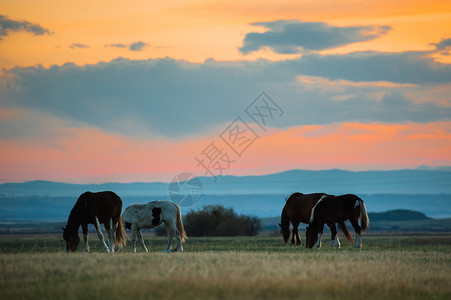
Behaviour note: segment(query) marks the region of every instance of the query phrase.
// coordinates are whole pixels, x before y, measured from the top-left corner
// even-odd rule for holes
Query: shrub
[[[208,205],[199,210],[189,212],[185,215],[184,222],[188,236],[256,236],[260,228],[260,221],[258,218],[251,216],[239,215],[231,208],[226,208],[220,205]]]

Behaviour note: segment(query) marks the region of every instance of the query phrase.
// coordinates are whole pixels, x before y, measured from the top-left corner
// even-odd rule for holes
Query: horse
[[[183,224],[181,214],[180,207],[176,204],[170,201],[162,200],[164,201],[155,201],[144,204],[134,204],[127,207],[122,216],[122,220],[126,229],[130,229],[133,231],[132,236],[132,252],[136,252],[136,236],[137,236],[145,252],[148,252],[141,233],[141,228],[153,228],[158,226],[164,222],[168,235],[168,242],[167,249],[163,252],[170,252],[173,238],[175,234],[177,241],[177,246],[174,251],[183,251],[182,242],[184,242],[187,237]]]
[[[283,237],[285,244],[287,244],[290,236],[290,230],[289,226],[291,221],[293,227],[291,244],[301,245],[302,243],[299,233],[298,227],[301,222],[307,224],[309,223],[312,210],[320,198],[326,195],[325,193],[304,194],[296,192],[291,195],[286,201],[286,203],[282,211],[280,227],[280,231]],[[328,225],[332,233],[331,242],[332,245],[338,248],[340,245],[337,234],[335,223],[328,224]],[[352,238],[350,235],[344,222],[339,222],[338,225],[345,236],[352,244]],[[321,234],[323,229],[321,226]]]
[[[349,219],[356,233],[354,247],[358,248],[362,248],[361,238],[361,234],[367,231],[369,224],[369,219],[365,205],[362,199],[355,195],[351,194],[348,194],[339,196],[326,195],[322,196],[312,210],[311,216],[306,231],[306,248],[312,248],[316,242],[318,249],[321,245],[321,239],[322,233],[320,229],[322,228],[324,224],[332,224],[336,222],[343,222]]]
[[[78,234],[79,227],[82,226],[84,245],[84,251],[89,253],[88,236],[88,224],[94,224],[97,231],[98,237],[102,242],[106,252],[115,252],[114,245],[121,249],[125,244],[125,231],[122,225],[121,220],[122,200],[118,195],[110,191],[104,191],[95,193],[90,192],[86,192],[80,195],[73,208],[70,213],[66,226],[62,227],[63,231],[63,238],[65,242],[65,246],[66,252],[75,252],[78,246],[80,240]],[[109,238],[109,247],[105,242],[100,225],[103,223]],[[113,223],[111,228],[110,221]]]

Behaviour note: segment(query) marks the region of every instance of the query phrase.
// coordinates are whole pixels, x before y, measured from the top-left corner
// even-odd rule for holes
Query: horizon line
[[[438,166],[420,165],[420,166],[413,168],[385,169],[376,169],[352,170],[339,168],[321,169],[317,170],[309,169],[301,169],[297,168],[293,169],[288,169],[277,172],[273,172],[256,175],[248,174],[250,175],[238,175],[230,174],[215,176],[219,178],[232,178],[257,177],[270,176],[289,172],[298,171],[317,172],[334,171],[338,171],[354,173],[367,172],[385,172],[408,171],[451,171],[451,166],[446,165],[442,166]],[[96,185],[119,184],[146,184],[150,183],[159,184],[168,184],[172,181],[154,180],[156,181],[123,181],[125,182],[115,181],[94,182],[88,183],[79,183],[67,181],[59,181],[43,179],[36,179],[24,180],[24,181],[12,179],[0,178],[0,185],[7,184],[18,184],[38,182],[54,183],[76,185]],[[197,176],[194,174],[197,178],[211,178],[211,176]],[[180,172],[175,175],[177,175],[185,172]],[[184,173],[190,173],[189,171]]]

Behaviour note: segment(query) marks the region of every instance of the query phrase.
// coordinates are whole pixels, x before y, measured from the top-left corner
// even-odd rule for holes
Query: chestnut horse
[[[307,224],[309,223],[312,210],[320,198],[327,194],[321,193],[306,194],[298,193],[293,193],[286,201],[286,203],[282,211],[281,220],[281,224],[279,224],[285,244],[287,244],[290,236],[290,221],[293,227],[291,244],[301,245],[302,243],[299,233],[298,227],[301,222]],[[328,225],[332,233],[331,244],[336,247],[341,247],[337,235],[336,226],[335,228],[335,222]],[[339,222],[338,224],[344,235],[351,243],[353,242],[344,222]],[[321,226],[321,234],[323,229]]]
[[[90,192],[86,192],[80,195],[76,203],[70,213],[66,227],[63,227],[63,237],[66,243],[65,248],[67,252],[75,252],[80,240],[78,234],[79,227],[82,227],[84,243],[84,251],[89,253],[87,224],[94,224],[99,238],[103,243],[105,251],[113,253],[115,251],[114,244],[120,249],[125,245],[125,231],[122,225],[121,220],[122,201],[120,197],[113,192],[108,191],[94,193]],[[109,238],[109,247],[105,242],[100,225],[103,223]],[[110,220],[112,221],[112,227],[111,229]]]
[[[358,196],[351,194],[347,194],[339,196],[326,195],[322,196],[312,210],[310,221],[306,229],[306,247],[312,248],[316,242],[318,249],[321,245],[322,227],[326,224],[332,224],[336,222],[343,222],[349,219],[356,233],[356,237],[354,247],[360,248],[362,245],[360,235],[368,230],[369,224],[369,220],[364,202]]]

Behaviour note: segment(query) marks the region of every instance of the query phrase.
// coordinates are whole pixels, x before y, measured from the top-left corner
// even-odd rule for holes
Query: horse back
[[[297,222],[301,222],[307,224],[308,224],[311,216],[312,209],[316,204],[321,197],[325,195],[324,193],[314,193],[310,194],[294,193],[288,199],[284,208],[286,214],[287,214],[291,221]]]
[[[338,222],[344,222],[352,216],[356,214],[356,201],[362,201],[358,196],[351,194],[344,194],[346,195],[334,196],[329,196],[322,199],[315,208],[314,215],[315,213],[315,218],[321,219],[320,220],[325,223]]]
[[[122,219],[128,229],[133,223],[139,228],[153,228],[161,224],[165,219],[165,214],[168,213],[168,206],[169,201],[153,201],[146,204],[134,204],[127,207],[122,215]]]
[[[112,218],[116,224],[120,218],[122,207],[122,201],[120,197],[112,191],[108,191],[92,193],[94,192],[86,192],[80,196],[78,202],[82,202],[78,204],[85,207],[84,223],[96,224],[95,217],[97,217],[100,223],[109,223]]]

